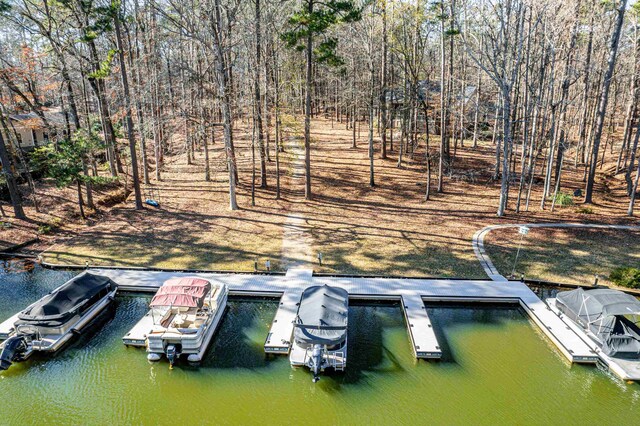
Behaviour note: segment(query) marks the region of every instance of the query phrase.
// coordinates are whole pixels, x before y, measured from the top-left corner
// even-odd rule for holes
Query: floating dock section
[[[533,292],[531,295],[523,295],[520,303],[531,318],[558,348],[570,361],[578,363],[595,363],[599,360],[597,353],[551,310],[548,305],[539,299]]]
[[[205,273],[108,269],[95,269],[90,272],[107,276],[119,284],[119,291],[155,292],[168,278],[180,276],[197,276],[213,281],[223,281],[229,288],[231,295],[280,297],[280,304],[265,343],[265,352],[285,354],[289,353],[294,321],[302,291],[308,286],[325,284],[345,288],[352,299],[377,300],[399,300],[405,316],[414,353],[417,358],[439,358],[442,354],[423,302],[505,302],[519,304],[533,321],[569,361],[581,363],[596,363],[600,359],[597,353],[542,302],[523,282],[510,281],[423,279],[347,277],[315,276],[310,270],[292,269],[285,276],[276,275]]]
[[[295,319],[297,315],[300,300],[304,289],[312,285],[312,271],[301,269],[290,269],[283,280],[287,283],[287,288],[281,298],[279,304],[278,308],[265,342],[264,349],[266,353],[289,354],[290,351]]]
[[[426,310],[424,302],[419,295],[414,293],[401,296],[401,304],[413,349],[415,357],[421,359],[438,359],[443,356],[432,325]]]
[[[145,315],[123,338],[123,343],[127,346],[142,347],[146,347],[146,339],[148,334],[153,328],[153,317],[150,310]]]

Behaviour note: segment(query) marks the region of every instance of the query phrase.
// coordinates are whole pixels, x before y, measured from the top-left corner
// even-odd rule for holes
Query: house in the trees
[[[41,117],[34,112],[14,114],[9,115],[9,130],[13,135],[4,135],[6,140],[13,140],[16,146],[24,150],[31,150],[37,147],[48,143],[55,134],[62,131],[65,126],[65,118],[63,112],[59,109],[46,109],[43,112],[49,126],[47,127]]]
[[[417,131],[425,131],[424,111],[422,106],[424,101],[430,111],[429,120],[430,131],[439,134],[440,121],[440,82],[435,80],[420,80],[413,86],[391,88],[386,91],[381,100],[387,102],[395,122],[394,127],[399,127],[403,113],[410,102],[405,101],[405,96],[415,105]],[[476,93],[477,87],[468,83],[462,91],[459,87],[454,88],[451,107],[452,119],[457,119],[461,108],[463,107],[466,121],[472,122],[476,104]],[[483,98],[479,106],[481,119],[486,118],[491,112]]]

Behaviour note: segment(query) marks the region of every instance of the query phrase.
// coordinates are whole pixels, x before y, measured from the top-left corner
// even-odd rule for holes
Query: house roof
[[[427,99],[427,93],[431,99],[432,98],[439,94],[441,89],[439,81],[431,80],[421,80],[417,82],[416,91],[417,100],[423,100]],[[386,90],[382,98],[383,101],[386,96],[386,101],[391,103],[402,104],[404,103],[404,88],[391,88]],[[454,93],[455,99],[457,101],[464,99],[464,103],[468,102],[475,93],[477,88],[473,85],[466,85],[463,93],[458,92]]]
[[[19,123],[23,126],[35,129],[44,128],[45,126],[42,120],[38,114],[32,111],[28,113],[13,114],[9,115],[9,119]],[[50,109],[44,109],[43,112],[46,119],[51,126],[63,126],[65,123],[64,112],[59,108],[52,108]]]

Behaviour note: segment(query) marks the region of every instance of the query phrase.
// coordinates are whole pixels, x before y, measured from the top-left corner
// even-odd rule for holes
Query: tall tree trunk
[[[305,111],[304,134],[304,145],[305,155],[304,159],[305,175],[305,199],[310,200],[312,196],[311,185],[310,156],[310,122],[311,112],[312,68],[313,42],[313,33],[309,29],[306,42],[306,65],[305,88]],[[315,0],[309,0],[307,11],[309,15],[313,15],[313,9]]]
[[[380,101],[381,117],[381,158],[386,160],[387,156],[387,98],[387,65],[388,47],[387,24],[387,0],[382,0],[381,5],[382,9],[383,35],[382,72],[381,70],[382,78]]]
[[[127,131],[131,161],[131,167],[132,179],[134,190],[136,210],[142,210],[143,208],[139,177],[135,138],[134,133],[134,126],[133,122],[129,86],[124,55],[124,51],[121,34],[119,15],[119,9],[114,15],[114,24],[116,35],[117,46],[119,53],[121,77],[123,87],[125,108],[127,127]]]
[[[229,94],[227,86],[228,80],[226,61],[222,52],[221,39],[222,24],[220,6],[220,0],[215,0],[214,6],[215,19],[213,43],[215,55],[215,65],[218,76],[218,94],[221,100],[224,124],[224,134],[225,148],[227,160],[227,166],[229,174],[229,186],[230,210],[238,210],[236,198],[236,178],[237,178],[235,157],[233,148],[232,135],[232,119]]]
[[[375,87],[373,52],[373,25],[370,30],[369,39],[369,75],[370,84],[369,103],[369,131],[368,135],[369,143],[369,161],[370,165],[369,182],[370,187],[375,187],[374,170],[374,111]]]
[[[441,60],[440,67],[440,147],[438,173],[438,181],[437,192],[443,192],[443,175],[446,151],[445,146],[448,144],[447,139],[447,112],[445,102],[445,72],[446,66],[445,59],[445,37],[446,33],[445,28],[445,16],[444,1],[440,1],[440,17],[441,23],[440,28],[441,32],[440,49],[440,58]]]
[[[633,216],[634,206],[636,195],[637,195],[640,178],[640,162],[639,160],[636,174],[635,181],[631,194],[629,206],[628,210],[628,214],[629,216]]]
[[[22,201],[13,172],[13,167],[5,141],[1,131],[0,133],[0,162],[2,165],[2,172],[5,176],[8,189],[15,216],[18,219],[26,219],[26,216],[22,206]]]
[[[82,219],[86,219],[85,212],[84,213],[83,199],[81,187],[81,183],[79,179],[76,179],[76,184],[78,200],[79,211]]]
[[[610,86],[616,61],[621,31],[626,10],[627,0],[620,0],[620,4],[617,13],[617,19],[610,43],[608,63],[607,69],[604,78],[602,92],[598,108],[597,119],[590,164],[585,194],[585,203],[589,204],[593,202],[593,190],[595,182],[595,176],[598,158],[598,154],[603,128],[608,101]]]
[[[582,113],[580,123],[578,146],[575,156],[575,165],[577,166],[580,157],[585,158],[584,152],[586,151],[587,118],[589,107],[590,76],[593,39],[594,13],[591,18],[585,61],[583,72],[584,86],[584,90],[581,103],[582,105]]]
[[[473,136],[473,148],[475,149],[477,148],[478,134],[478,127],[479,113],[480,107],[479,109],[481,95],[481,91],[480,87],[481,81],[481,73],[482,71],[480,67],[478,67],[478,73],[476,87],[476,102],[474,115]]]
[[[510,88],[507,86],[502,88],[502,115],[503,129],[502,142],[503,146],[502,153],[503,158],[502,173],[499,206],[497,214],[500,217],[504,216],[507,205],[510,175],[509,162],[511,151],[512,140],[511,139],[511,118],[510,120],[511,109]]]
[[[640,137],[640,120],[638,120],[635,133],[633,145],[631,149],[630,161],[627,167],[625,174],[625,179],[627,186],[627,192],[631,197],[633,189],[633,185],[631,176],[633,171],[636,158],[636,154]]]
[[[266,154],[264,143],[264,138],[262,114],[262,99],[260,87],[261,65],[261,27],[260,4],[260,0],[255,0],[256,50],[256,63],[254,87],[255,97],[255,112],[256,128],[260,158],[260,177],[261,181],[260,186],[262,188],[267,188]]]

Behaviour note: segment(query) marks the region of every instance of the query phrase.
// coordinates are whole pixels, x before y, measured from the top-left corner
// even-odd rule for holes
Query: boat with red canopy
[[[150,361],[159,361],[163,355],[167,357],[171,368],[182,355],[187,355],[189,362],[196,363],[201,361],[217,328],[226,306],[229,291],[224,283],[213,283],[209,280],[197,277],[176,277],[166,281],[151,300],[149,313],[123,338],[125,344],[134,346],[143,341]],[[143,332],[143,338],[135,337]]]

